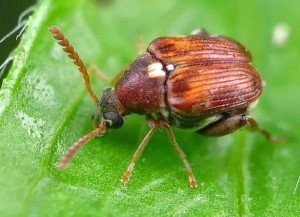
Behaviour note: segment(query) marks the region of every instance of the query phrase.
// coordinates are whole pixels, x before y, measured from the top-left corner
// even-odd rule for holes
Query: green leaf
[[[288,2],[264,0],[242,1],[238,0],[224,1],[184,1],[164,0],[140,1],[136,0],[122,1],[45,0],[41,2],[31,19],[22,41],[16,51],[13,65],[0,93],[0,216],[181,216],[299,216],[300,188],[300,156],[299,111],[300,53],[299,2],[294,0]],[[95,63],[109,76],[113,76],[125,65],[137,57],[137,36],[142,35],[146,45],[158,36],[187,34],[200,27],[204,27],[211,33],[229,36],[241,42],[251,51],[254,62],[267,84],[257,109],[253,114],[263,127],[287,140],[281,144],[274,144],[267,141],[260,135],[243,130],[221,138],[207,138],[197,134],[174,129],[175,136],[185,152],[200,186],[196,189],[190,188],[184,167],[172,149],[166,132],[157,132],[150,142],[136,166],[130,181],[126,186],[122,186],[120,181],[137,147],[149,129],[142,116],[129,115],[123,129],[111,131],[106,137],[93,139],[77,155],[66,170],[58,171],[57,166],[63,154],[73,143],[92,130],[92,114],[96,107],[86,91],[82,77],[48,32],[48,26],[58,25],[70,40],[87,65]],[[288,27],[289,37],[282,45],[273,41],[274,29],[279,26]],[[93,86],[99,96],[108,85],[92,76]]]

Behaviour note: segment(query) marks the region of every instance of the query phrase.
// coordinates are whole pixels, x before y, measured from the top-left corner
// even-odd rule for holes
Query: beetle
[[[123,75],[117,82],[114,88],[105,89],[99,101],[92,90],[90,84],[90,79],[85,66],[82,60],[64,35],[58,28],[53,26],[48,29],[64,48],[83,75],[87,89],[93,100],[98,104],[94,117],[95,130],[82,138],[72,146],[64,156],[59,166],[60,170],[66,168],[78,150],[91,139],[99,135],[103,135],[111,129],[116,129],[122,127],[125,121],[124,117],[133,113],[144,115],[151,128],[137,149],[129,166],[121,180],[123,184],[127,183],[135,165],[145,147],[157,129],[166,129],[172,145],[185,166],[191,187],[195,189],[198,185],[184,153],[179,146],[172,131],[170,126],[192,131],[208,136],[222,136],[234,132],[247,124],[255,131],[262,133],[269,140],[276,141],[277,139],[259,126],[255,120],[248,114],[254,109],[263,90],[263,81],[256,69],[251,64],[251,55],[244,46],[232,39],[221,36],[211,36],[203,29],[194,31],[191,35],[171,37],[164,37],[158,38],[151,42],[146,51],[127,67]]]

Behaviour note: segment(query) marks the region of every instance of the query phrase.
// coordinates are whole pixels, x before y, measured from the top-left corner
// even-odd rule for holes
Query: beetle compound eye
[[[118,128],[122,127],[122,126],[124,123],[124,118],[116,112],[107,112],[103,114],[104,123],[105,121],[108,124],[109,128]]]

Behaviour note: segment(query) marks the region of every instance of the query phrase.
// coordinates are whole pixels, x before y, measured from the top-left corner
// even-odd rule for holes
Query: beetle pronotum
[[[249,52],[239,43],[229,38],[218,36],[211,36],[204,30],[194,31],[190,36],[165,37],[159,38],[151,42],[146,52],[142,53],[125,71],[123,76],[117,82],[114,88],[105,89],[99,101],[91,88],[89,76],[83,62],[60,30],[56,27],[50,27],[50,31],[63,47],[83,75],[88,92],[97,105],[94,119],[95,123],[95,130],[82,138],[70,148],[60,163],[59,168],[66,168],[73,157],[80,148],[90,140],[100,134],[104,134],[110,129],[120,128],[123,124],[125,116],[134,113],[146,115],[147,120],[151,128],[139,146],[126,172],[121,180],[123,184],[127,183],[139,157],[157,128],[165,128],[176,152],[183,162],[187,171],[191,187],[196,188],[197,184],[190,166],[184,153],[177,143],[170,126],[191,130],[207,136],[222,136],[233,132],[247,124],[254,130],[261,133],[270,140],[278,140],[260,127],[257,123],[249,114],[256,105],[263,89],[263,83],[261,77],[251,64],[251,57]]]

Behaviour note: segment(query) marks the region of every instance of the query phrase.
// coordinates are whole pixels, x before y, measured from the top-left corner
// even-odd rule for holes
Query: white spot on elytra
[[[289,26],[287,24],[281,23],[275,26],[273,30],[273,43],[278,46],[283,46],[287,41],[289,37]]]
[[[42,135],[41,128],[42,127],[43,127],[45,123],[46,122],[41,119],[36,119],[23,112],[18,112],[18,114],[16,115],[21,121],[22,126],[26,129],[28,134],[33,136],[35,138],[41,138],[41,133]]]
[[[179,104],[183,103],[184,99],[181,97],[168,97],[168,100],[169,104],[173,105],[171,106],[177,105],[181,105]]]
[[[174,70],[174,65],[172,64],[168,64],[166,67],[168,71],[170,71]]]
[[[164,70],[163,72],[163,67],[161,63],[155,62],[157,63],[153,63],[148,66],[147,70],[148,76],[152,78],[161,77],[165,77],[166,74]]]

